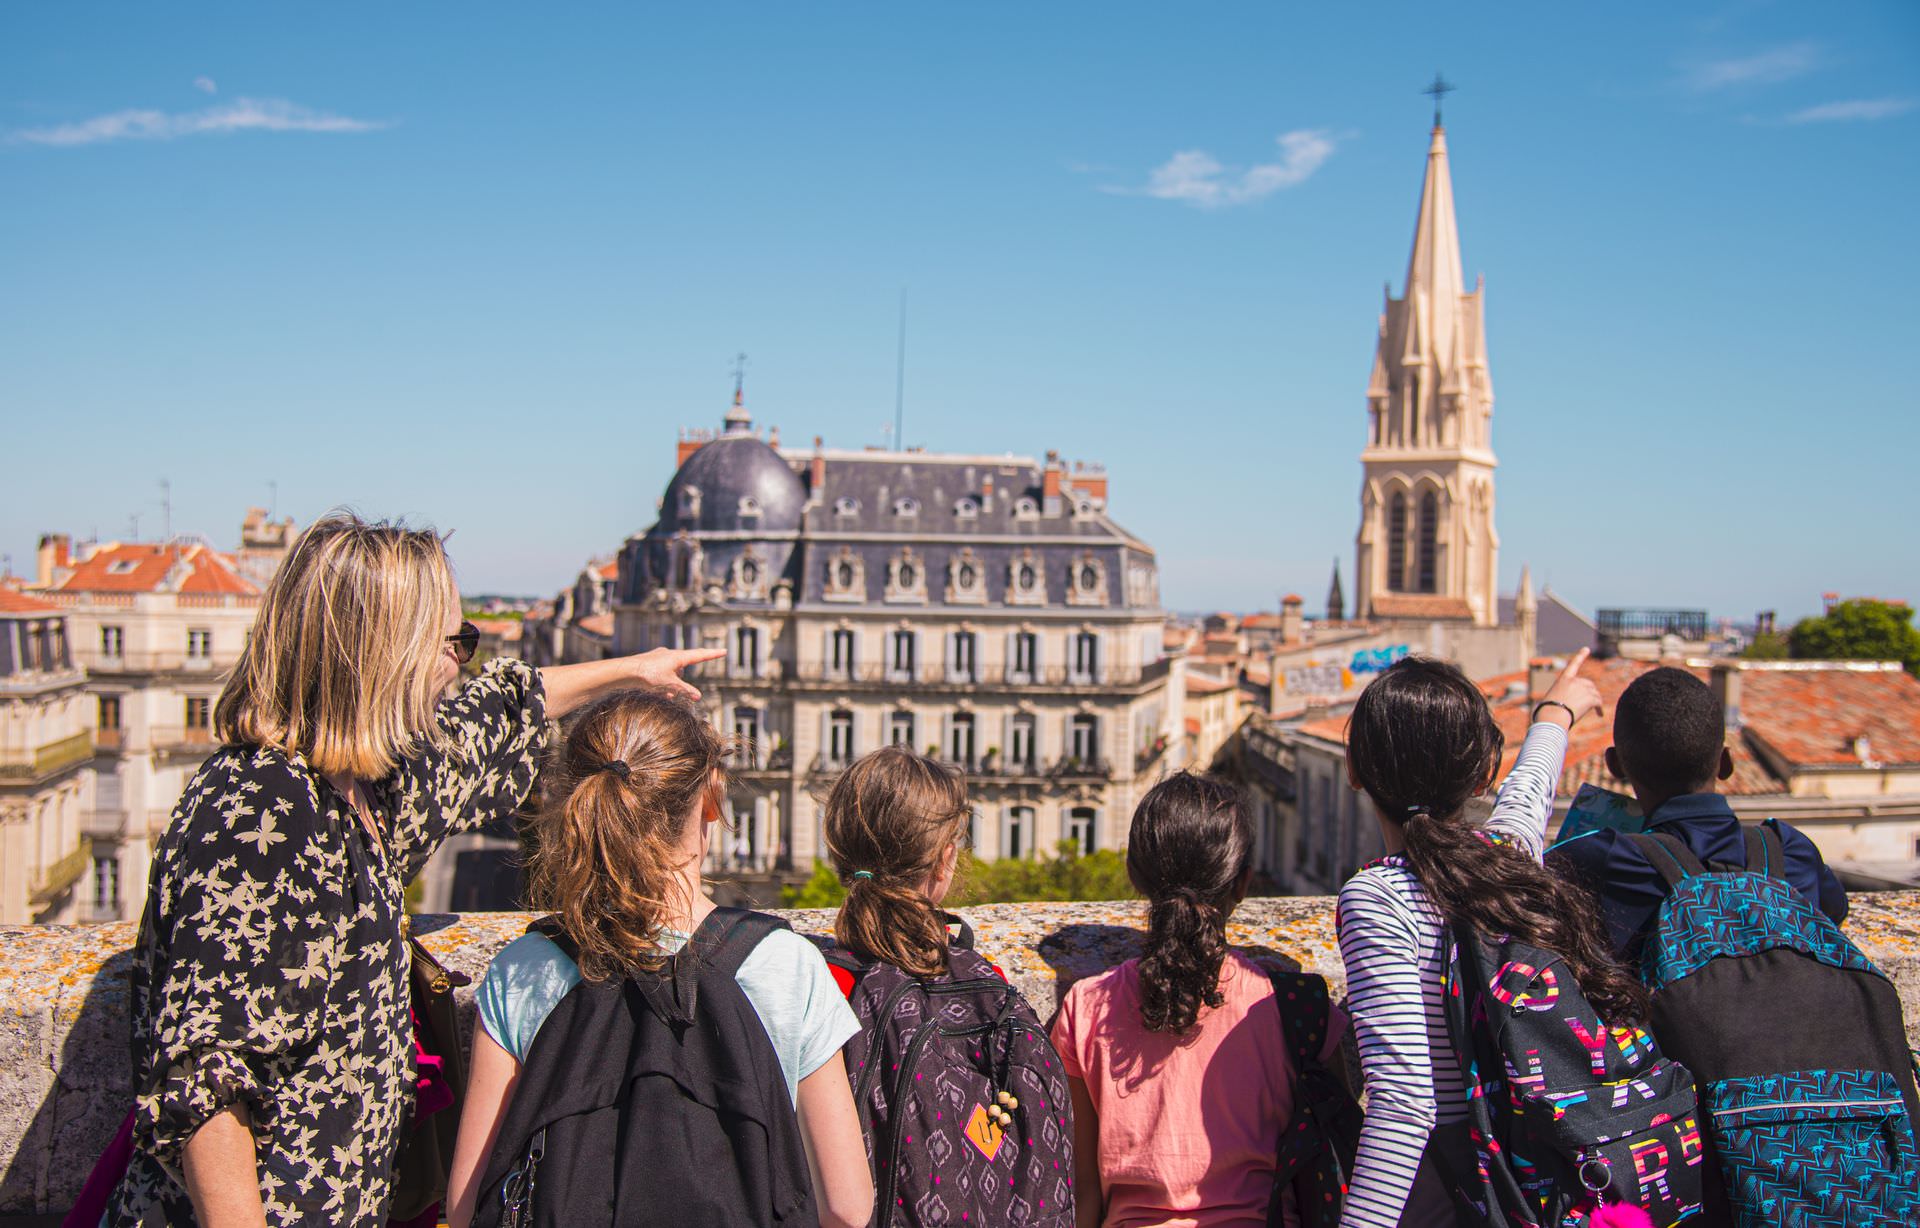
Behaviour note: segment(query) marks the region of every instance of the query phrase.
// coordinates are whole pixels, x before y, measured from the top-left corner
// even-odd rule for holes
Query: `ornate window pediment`
[[[1046,601],[1046,580],[1043,560],[1033,549],[1024,549],[1009,561],[1006,592],[1006,603],[1014,605],[1044,605]]]
[[[971,547],[963,549],[949,561],[948,568],[946,601],[955,604],[981,604],[986,600],[985,568]]]
[[[889,563],[884,598],[887,602],[910,602],[925,603],[927,599],[927,582],[925,561],[910,547],[902,549]]]
[[[862,602],[868,599],[863,558],[850,548],[844,546],[827,559],[823,595],[827,601]]]
[[[728,595],[735,600],[763,601],[767,599],[771,577],[768,566],[758,547],[749,545],[734,561],[730,569]]]
[[[1082,606],[1106,605],[1108,601],[1107,572],[1105,564],[1090,550],[1073,560],[1068,571],[1067,596],[1068,604]]]
[[[678,515],[684,521],[697,520],[701,512],[702,494],[698,486],[688,485],[681,489],[679,497]]]

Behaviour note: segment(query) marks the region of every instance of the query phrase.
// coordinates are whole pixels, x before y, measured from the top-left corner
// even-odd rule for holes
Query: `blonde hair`
[[[946,922],[922,888],[926,880],[939,870],[949,847],[959,841],[970,814],[964,779],[955,767],[900,746],[889,746],[865,755],[843,772],[828,795],[823,826],[828,855],[848,891],[836,921],[836,938],[845,948],[920,976],[933,976],[949,970]]]
[[[446,621],[460,598],[440,536],[392,522],[370,523],[349,512],[333,512],[301,534],[267,586],[245,648],[215,707],[214,725],[222,741],[266,747],[301,756],[318,772],[370,781],[383,779],[425,742],[437,742],[435,666],[446,645]]]
[[[556,912],[561,927],[577,948],[576,963],[586,980],[604,980],[640,968],[657,968],[666,960],[658,939],[670,916],[693,902],[671,898],[683,856],[679,847],[688,823],[705,821],[695,806],[717,802],[725,787],[724,764],[732,746],[692,704],[635,689],[600,699],[576,716],[550,770],[557,770],[536,823],[527,868],[529,903]]]

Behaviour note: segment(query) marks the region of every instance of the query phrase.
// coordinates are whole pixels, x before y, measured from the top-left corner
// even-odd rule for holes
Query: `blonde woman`
[[[530,787],[543,722],[604,693],[640,685],[687,697],[698,694],[676,673],[719,652],[668,651],[538,671],[506,659],[452,691],[478,635],[463,623],[452,571],[438,535],[335,513],[304,532],[266,590],[248,646],[214,709],[222,744],[190,781],[157,848],[131,977],[135,1155],[110,1204],[107,1224],[382,1225],[395,1149],[410,1101],[411,1038],[401,890],[444,838],[518,805]]]

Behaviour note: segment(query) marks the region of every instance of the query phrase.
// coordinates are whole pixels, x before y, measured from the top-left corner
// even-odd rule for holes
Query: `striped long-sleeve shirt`
[[[1337,919],[1340,948],[1348,979],[1348,1003],[1364,1072],[1367,1105],[1354,1172],[1341,1219],[1342,1228],[1391,1228],[1399,1222],[1434,1125],[1461,1121],[1467,1115],[1458,1061],[1451,1049],[1441,995],[1440,939],[1445,922],[1402,857],[1389,855],[1356,873],[1340,891]],[[1501,788],[1486,829],[1539,859],[1567,742],[1566,731],[1551,722],[1532,725],[1512,769]]]

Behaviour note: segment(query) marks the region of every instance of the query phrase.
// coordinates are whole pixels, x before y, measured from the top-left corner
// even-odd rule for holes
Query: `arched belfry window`
[[[1431,491],[1422,496],[1420,507],[1418,554],[1418,591],[1425,593],[1437,592],[1437,498]]]
[[[1389,500],[1387,535],[1387,586],[1390,591],[1403,591],[1406,585],[1407,503],[1405,493],[1395,492]]]

